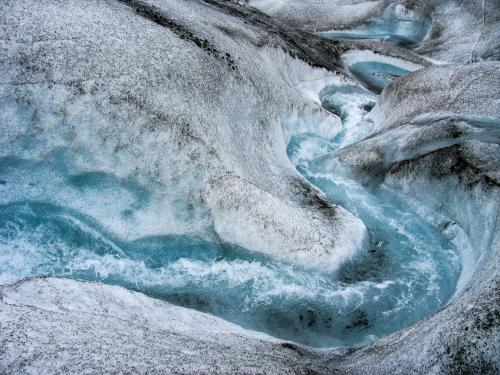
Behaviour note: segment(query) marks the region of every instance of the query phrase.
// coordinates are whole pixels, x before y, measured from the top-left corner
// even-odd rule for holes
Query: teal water
[[[374,104],[377,95],[357,86],[328,86],[320,92],[321,106],[342,118],[342,128],[335,137],[328,139],[315,134],[303,133],[292,136],[287,148],[288,157],[301,174],[325,193],[329,200],[344,207],[364,222],[370,232],[370,246],[356,256],[354,260],[344,265],[336,276],[339,281],[355,286],[368,280],[389,286],[390,292],[382,289],[377,292],[363,295],[362,310],[367,317],[376,317],[360,329],[377,337],[382,332],[402,328],[410,322],[427,315],[449,300],[454,293],[461,270],[459,252],[441,230],[431,225],[428,217],[422,217],[405,202],[405,198],[383,186],[376,187],[366,186],[355,178],[338,163],[333,162],[336,151],[368,137],[374,125],[367,116]]]
[[[394,3],[387,7],[382,16],[374,18],[363,25],[351,29],[339,30],[334,30],[321,33],[324,37],[336,40],[347,39],[361,40],[366,39],[383,41],[407,48],[415,48],[425,38],[432,24],[432,20],[430,16],[413,14],[403,11],[398,11],[401,7],[398,8]]]
[[[402,77],[410,73],[408,70],[386,63],[371,61],[364,62],[358,62],[349,66],[349,69],[366,87],[374,92],[379,93],[393,80],[399,77]]]
[[[334,138],[328,139],[312,133],[293,135],[287,149],[290,160],[309,181],[323,190],[331,201],[340,204],[363,220],[370,233],[369,246],[335,272],[323,273],[276,261],[221,242],[213,231],[200,236],[170,234],[140,235],[145,229],[155,225],[162,202],[151,187],[132,179],[123,179],[108,172],[79,170],[73,163],[71,151],[62,149],[43,160],[30,159],[31,139],[24,139],[22,158],[16,156],[0,159],[0,283],[9,283],[25,277],[42,276],[60,276],[119,285],[180,305],[211,313],[246,327],[304,344],[319,347],[339,347],[365,344],[417,321],[446,303],[453,294],[461,270],[457,251],[446,238],[406,204],[404,198],[389,190],[366,188],[340,167],[324,162],[337,151],[370,135],[373,125],[366,115],[376,103],[377,93],[393,78],[408,72],[392,65],[367,61],[355,64],[350,68],[371,91],[357,86],[326,86],[320,94],[322,107],[341,117],[343,127]],[[191,215],[174,209],[171,215],[189,226]],[[204,213],[203,207],[192,207],[191,211]]]
[[[397,257],[391,255],[397,243],[411,240],[408,236],[388,230],[397,240],[389,240],[384,231],[385,222],[374,220],[371,247],[333,273],[316,272],[267,258],[223,243],[214,236],[209,240],[192,236],[166,235],[147,236],[128,240],[105,225],[113,220],[124,222],[155,202],[153,194],[136,182],[123,180],[102,172],[78,173],[68,163],[61,168],[61,156],[52,160],[36,162],[13,158],[0,159],[0,283],[9,283],[24,277],[41,276],[60,276],[115,284],[184,306],[215,314],[245,327],[269,333],[275,336],[318,347],[355,345],[365,343],[385,335],[422,317],[446,301],[453,288],[453,278],[457,271],[454,253],[443,245],[439,247],[448,263],[410,251],[410,245]],[[99,221],[99,212],[89,215],[93,204],[107,202],[105,213]],[[390,205],[384,212],[400,215],[393,218],[400,220],[408,215],[405,206],[395,211]],[[432,234],[432,230],[420,223],[420,236]],[[338,191],[329,190],[338,200],[343,191],[341,186]],[[359,199],[370,197],[361,189]],[[416,224],[410,215],[406,225]],[[383,203],[375,200],[369,204]]]

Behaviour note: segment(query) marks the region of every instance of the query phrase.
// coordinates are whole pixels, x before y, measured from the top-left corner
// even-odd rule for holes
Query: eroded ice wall
[[[190,234],[212,241],[218,240],[286,259],[292,254],[304,253],[294,260],[308,266],[307,252],[314,246],[315,253],[324,255],[317,264],[332,270],[362,246],[365,230],[361,222],[340,207],[317,208],[311,203],[319,193],[302,187],[303,179],[290,167],[281,142],[279,118],[294,110],[325,118],[329,116],[291,89],[290,78],[307,68],[307,63],[297,61],[283,68],[292,58],[287,52],[272,48],[276,41],[258,27],[246,27],[242,19],[223,15],[211,6],[188,2],[134,2],[89,3],[87,7],[72,1],[63,3],[25,4],[9,2],[3,4],[2,81],[2,162],[9,175],[1,186],[3,205],[20,199],[42,201],[75,210],[96,220],[104,229],[127,241],[147,236]],[[260,241],[249,241],[248,237],[260,236]],[[231,188],[242,183],[245,188]]]

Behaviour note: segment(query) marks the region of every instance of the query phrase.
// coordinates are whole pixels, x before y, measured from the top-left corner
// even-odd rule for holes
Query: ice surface
[[[344,61],[351,73],[363,83],[365,87],[379,94],[394,78],[402,77],[423,67],[420,65],[397,58],[386,56],[369,51],[352,50],[342,55]]]
[[[211,373],[215,367],[219,373],[233,373],[239,371],[247,373],[282,373],[290,369],[325,371],[325,367],[304,359],[305,350],[293,344],[284,344],[269,336],[246,330],[210,315],[168,304],[122,288],[62,279],[40,279],[27,281],[1,289],[0,320],[2,354],[0,368],[3,373],[54,373],[61,372],[73,374],[88,372],[102,373],[115,372],[141,374],[182,372],[188,374]]]
[[[209,0],[203,2],[162,0],[106,2],[44,2],[8,0],[0,4],[0,218],[1,280],[3,284],[0,294],[0,373],[101,371],[110,368],[123,373],[186,372],[410,373],[417,368],[429,373],[497,373],[499,205],[498,63],[435,67],[414,53],[385,42],[344,40],[337,43],[290,27],[295,25],[310,31],[357,28],[382,14],[388,2],[342,1],[252,3],[277,18],[268,17],[247,5]],[[445,61],[472,62],[497,57],[495,2],[403,1],[393,7],[395,17],[417,20],[420,14],[431,14],[434,25],[417,52]],[[282,339],[318,346],[362,345],[412,324],[360,350],[313,350]],[[45,279],[40,275],[57,275],[115,284],[146,293],[149,297],[112,286],[58,279]],[[188,309],[174,307],[151,297],[218,315],[240,326]],[[325,191],[318,190],[295,170],[293,165]],[[245,330],[241,326],[267,332],[281,339]],[[373,92],[383,91],[376,106]],[[26,275],[36,279],[15,282]]]
[[[498,61],[500,56],[499,42],[500,38],[500,20],[498,16],[499,6],[497,0],[485,0],[477,1],[473,0],[459,1],[448,0],[439,2],[425,1],[425,6],[432,11],[433,25],[426,40],[418,51],[423,54],[438,60],[456,63],[469,63],[487,60]]]
[[[293,0],[246,0],[245,2],[249,5],[256,8],[293,26],[303,28],[310,31],[316,31],[329,30],[340,25],[348,25],[353,23],[362,22],[383,11],[384,7],[384,1],[374,0],[356,0],[352,1],[336,0],[303,0],[299,1]]]
[[[335,254],[329,263],[332,269],[358,249],[361,241],[352,238],[365,235],[362,225],[342,208],[331,206],[331,212],[338,212],[339,230],[318,232],[320,220],[312,219],[319,210],[300,197],[309,194],[307,184],[290,183],[301,179],[288,163],[282,142],[280,119],[295,109],[315,116],[319,109],[291,86],[310,68],[306,63],[273,46],[258,48],[255,44],[266,32],[249,27],[242,40],[233,38],[230,29],[246,29],[243,19],[224,15],[208,5],[179,2],[155,2],[149,7],[132,2],[104,4],[92,2],[92,13],[74,1],[57,8],[51,4],[33,6],[12,2],[5,5],[3,40],[1,102],[1,155],[4,166],[3,204],[19,200],[31,200],[55,204],[89,216],[122,240],[132,240],[147,236],[191,234],[209,240],[220,239],[242,245],[255,252],[283,255],[298,250]],[[242,196],[240,210],[217,204],[218,194],[225,194],[223,185],[212,187],[213,181],[224,181],[226,176],[248,180],[252,187]],[[265,244],[242,240],[248,234],[265,230],[270,236]],[[266,227],[267,218],[277,212],[283,217],[296,217],[294,224],[282,219],[279,225]],[[219,223],[230,215],[232,219],[231,237]],[[258,197],[263,200],[261,208],[243,204],[255,201]],[[355,232],[342,233],[339,228],[354,224]],[[302,257],[302,263],[309,259],[311,264],[329,266],[310,257]],[[24,43],[35,35],[44,35],[43,40]],[[325,241],[314,244],[305,240],[319,237]],[[287,239],[286,245],[280,243],[284,232]],[[23,15],[11,19],[11,11]],[[262,209],[272,204],[273,212]],[[48,26],[42,21],[55,18]],[[248,216],[254,218],[249,228]],[[328,222],[336,221],[331,214]]]
[[[432,21],[430,17],[406,8],[403,4],[396,4],[392,3],[384,11],[381,17],[377,17],[356,28],[344,30],[334,30],[323,32],[323,36],[334,39],[368,39],[379,40],[409,48],[413,48],[421,42],[426,36],[431,26]]]

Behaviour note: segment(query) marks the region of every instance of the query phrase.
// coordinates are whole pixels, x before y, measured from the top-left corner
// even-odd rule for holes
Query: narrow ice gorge
[[[148,0],[23,2],[10,0],[0,5],[0,129],[0,373],[104,372],[139,373],[333,373],[495,373],[498,369],[498,296],[500,113],[498,46],[498,5],[484,0],[481,13],[470,2],[294,1],[251,0],[246,2]],[[457,36],[457,29],[481,21],[480,34]]]

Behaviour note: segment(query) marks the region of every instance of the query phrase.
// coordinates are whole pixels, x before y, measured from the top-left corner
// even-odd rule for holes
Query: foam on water
[[[144,238],[133,241],[124,241],[103,230],[94,220],[77,212],[47,203],[25,201],[0,206],[1,283],[11,282],[21,277],[55,275],[117,284],[182,305],[213,313],[247,327],[268,332],[281,337],[316,346],[348,345],[361,343],[387,334],[395,327],[407,324],[420,316],[414,314],[410,283],[405,280],[388,280],[374,267],[367,276],[363,268],[356,269],[356,263],[352,263],[353,270],[332,274],[317,273],[287,264],[279,263],[236,248],[185,236],[169,236]],[[427,297],[426,304],[439,304],[439,294]],[[396,305],[387,302],[395,296],[399,296]],[[391,325],[377,324],[393,321]]]
[[[102,154],[106,167],[101,170],[80,169],[74,159],[75,150],[58,149],[47,154],[43,143],[33,144],[35,137],[13,138],[10,156],[6,148],[0,163],[0,283],[9,283],[24,277],[39,276],[62,276],[121,285],[181,305],[212,313],[246,327],[305,344],[319,347],[361,345],[386,335],[422,318],[447,302],[454,292],[460,272],[460,262],[452,242],[396,194],[388,189],[370,190],[360,184],[340,167],[324,161],[329,154],[369,136],[374,124],[366,115],[376,102],[376,94],[319,70],[317,75],[292,82],[308,98],[321,104],[324,109],[306,116],[297,111],[286,117],[283,124],[290,160],[305,177],[324,191],[332,202],[339,203],[365,222],[372,238],[366,248],[334,272],[325,273],[274,260],[222,242],[209,227],[211,220],[205,207],[182,204],[189,210],[176,208],[175,198],[162,196],[160,189],[132,179],[124,179],[111,171],[116,161]],[[415,65],[364,51],[354,51],[343,55],[347,66],[366,87],[379,91],[395,77],[417,69]],[[29,124],[23,112],[19,111],[20,127]],[[193,216],[207,219],[192,229]],[[325,110],[336,113],[342,121],[328,115]],[[95,142],[89,129],[89,145]],[[85,151],[78,150],[81,159]]]
[[[313,133],[297,133],[290,137],[287,152],[293,164],[309,181],[321,189],[333,203],[340,204],[362,220],[369,230],[371,238],[369,247],[352,261],[342,267],[337,276],[339,280],[355,286],[366,280],[378,280],[398,288],[389,288],[393,294],[372,295],[368,293],[361,297],[370,308],[362,310],[370,316],[387,307],[392,313],[381,312],[384,319],[377,321],[383,328],[367,324],[365,339],[376,336],[381,329],[397,329],[412,321],[424,317],[449,300],[456,291],[458,280],[463,278],[460,257],[469,252],[456,248],[465,244],[463,232],[453,226],[443,231],[437,224],[442,220],[439,213],[428,210],[420,210],[406,201],[405,197],[383,185],[377,188],[364,186],[332,157],[338,149],[360,141],[369,136],[374,129],[374,124],[369,114],[377,99],[376,95],[358,86],[343,84],[326,86],[320,93],[321,104],[326,109],[340,117],[342,124],[341,130],[331,137]],[[388,61],[375,65],[368,53],[355,53],[350,59],[352,64],[368,64],[370,73],[378,74],[399,68]],[[383,88],[388,82],[382,82],[379,88]],[[285,124],[286,129],[294,128]]]
[[[7,283],[24,277],[54,275],[118,284],[181,305],[212,313],[246,327],[298,342],[318,347],[360,345],[384,336],[423,317],[446,302],[453,293],[460,266],[452,245],[391,191],[370,192],[348,176],[322,162],[324,156],[367,136],[373,124],[365,117],[377,98],[372,93],[356,86],[330,86],[320,91],[319,98],[325,109],[338,114],[342,120],[341,128],[335,120],[319,126],[305,126],[306,122],[321,120],[322,116],[302,118],[297,114],[287,117],[286,121],[298,121],[300,126],[290,126],[288,154],[302,173],[327,193],[331,200],[340,204],[365,221],[372,237],[369,246],[335,272],[324,273],[273,260],[221,242],[213,232],[203,236],[164,234],[152,230],[148,224],[166,216],[153,209],[163,201],[150,190],[136,181],[120,179],[112,174],[98,171],[82,171],[72,165],[70,155],[62,151],[39,161],[11,157],[0,160],[0,282]],[[327,124],[331,124],[335,131],[327,131]]]

